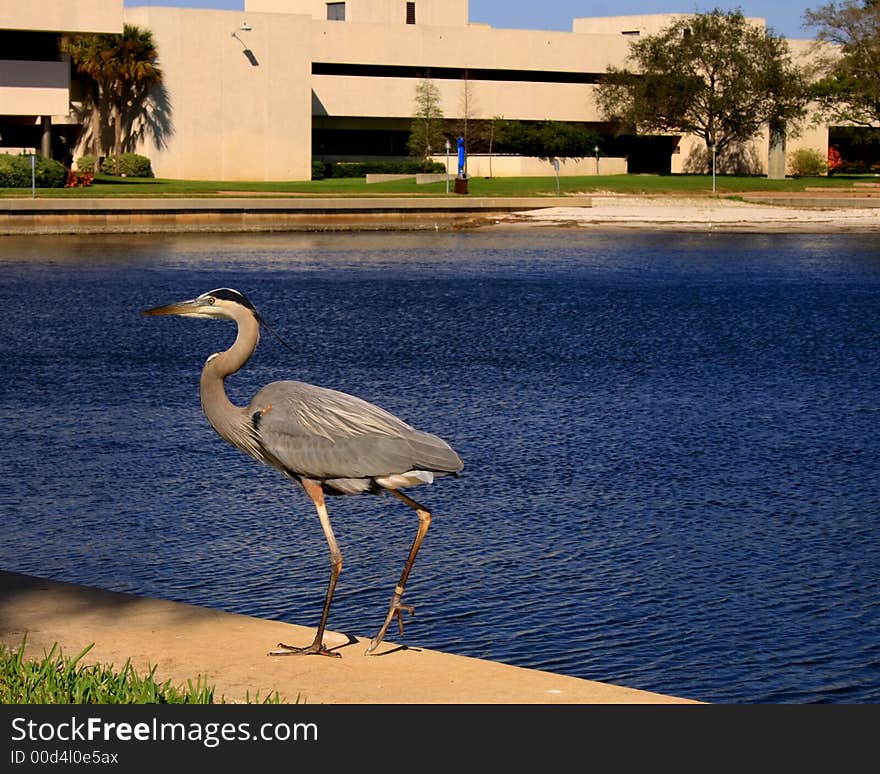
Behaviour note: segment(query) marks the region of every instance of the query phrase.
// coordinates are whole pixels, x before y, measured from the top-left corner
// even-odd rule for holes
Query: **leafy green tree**
[[[418,81],[416,87],[414,111],[408,143],[408,148],[410,155],[426,159],[445,148],[445,137],[443,133],[444,122],[439,90],[435,83],[427,76]]]
[[[162,82],[162,72],[158,65],[158,54],[150,31],[126,24],[121,34],[94,34],[73,36],[65,41],[64,48],[70,54],[74,67],[89,82],[99,122],[102,115],[108,114],[113,134],[113,149],[115,160],[115,173],[119,174],[119,159],[123,143],[123,125],[132,111],[139,111],[151,89]],[[95,141],[100,143],[100,128]]]
[[[495,147],[498,151],[542,158],[579,159],[593,154],[596,146],[601,144],[599,135],[590,128],[582,124],[559,121],[525,122],[514,120],[496,120],[494,130]]]
[[[632,42],[629,54],[632,69],[610,67],[597,90],[598,105],[605,119],[616,123],[625,130],[659,134],[674,133],[692,134],[704,140],[708,157],[714,152],[720,155],[729,147],[749,141],[767,124],[773,132],[782,132],[789,123],[794,124],[805,115],[808,93],[806,75],[793,63],[787,42],[773,32],[749,23],[740,11],[715,11],[681,18],[659,32]]]
[[[875,1],[846,0],[842,2],[829,2],[814,10],[807,10],[804,15],[805,24],[817,28],[817,39],[835,46],[834,50],[819,59],[823,76],[814,84],[814,95],[825,115],[832,121],[867,126],[876,125],[880,120],[880,5]]]

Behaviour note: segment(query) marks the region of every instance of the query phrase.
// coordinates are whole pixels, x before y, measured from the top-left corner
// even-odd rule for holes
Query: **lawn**
[[[152,197],[156,196],[207,197],[264,194],[323,196],[404,196],[445,195],[445,181],[418,186],[413,179],[366,185],[366,178],[347,178],[312,181],[251,182],[233,181],[199,181],[160,179],[122,179],[99,175],[92,186],[83,188],[37,189],[37,197]],[[712,178],[707,175],[615,175],[599,176],[560,177],[559,186],[561,195],[606,192],[625,194],[703,194],[712,192]],[[732,195],[752,191],[772,191],[797,192],[809,187],[847,188],[857,181],[879,181],[874,177],[842,176],[771,180],[763,177],[743,176],[717,176],[716,189],[720,195]],[[549,177],[492,178],[473,177],[468,179],[468,194],[482,197],[547,196],[556,194],[556,178]],[[31,197],[31,189],[6,189],[0,189],[0,197]]]

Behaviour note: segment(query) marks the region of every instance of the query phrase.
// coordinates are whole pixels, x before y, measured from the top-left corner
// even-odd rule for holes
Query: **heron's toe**
[[[278,649],[270,651],[266,655],[273,656],[306,655],[319,655],[337,658],[341,658],[341,654],[330,650],[321,643],[314,643],[305,647],[299,647],[288,645],[284,643],[278,643]]]

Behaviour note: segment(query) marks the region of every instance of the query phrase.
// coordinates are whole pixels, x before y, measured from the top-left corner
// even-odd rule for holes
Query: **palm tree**
[[[108,107],[115,141],[113,145],[115,173],[119,175],[119,157],[121,152],[124,119],[132,110],[139,111],[151,88],[162,83],[162,72],[157,63],[158,54],[150,31],[126,24],[121,34],[96,34],[75,36],[66,40],[64,48],[68,52],[77,71],[92,83],[96,96],[97,123],[93,117],[93,132],[98,129],[96,138],[100,136],[100,116]]]

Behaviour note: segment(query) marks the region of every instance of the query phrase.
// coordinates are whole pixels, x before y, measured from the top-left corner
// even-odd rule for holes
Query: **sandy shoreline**
[[[770,204],[706,197],[646,197],[609,195],[592,197],[592,207],[553,207],[517,212],[497,221],[497,226],[561,226],[600,229],[644,228],[661,230],[816,233],[871,232],[880,230],[880,208],[855,206],[849,200],[841,199],[840,206],[829,207],[812,205],[809,198],[800,206]]]

